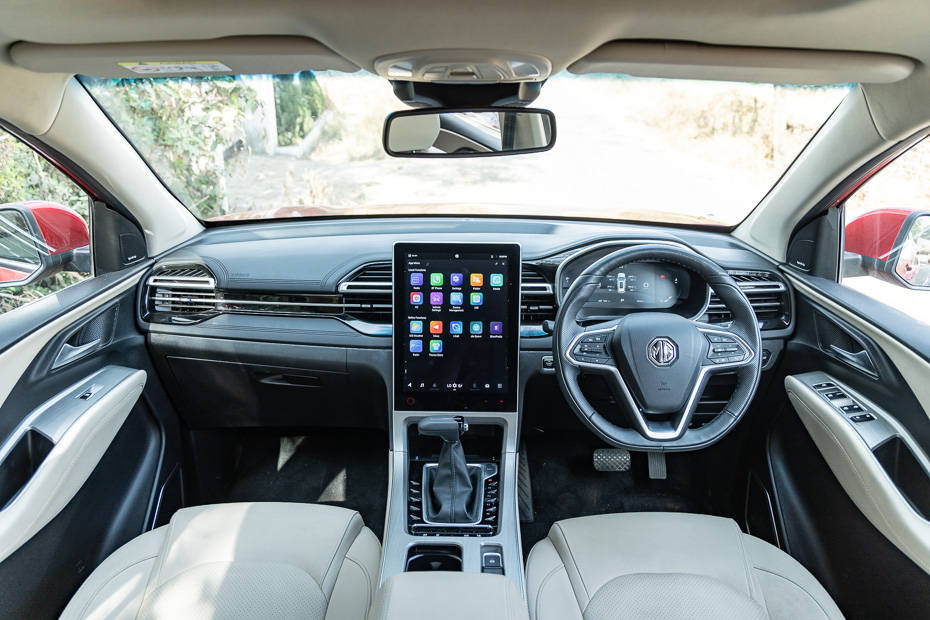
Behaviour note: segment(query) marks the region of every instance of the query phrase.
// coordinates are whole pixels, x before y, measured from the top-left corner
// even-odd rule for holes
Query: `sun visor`
[[[630,41],[614,41],[600,47],[567,67],[574,74],[607,73],[619,73],[642,77],[674,78],[787,84],[821,85],[847,83],[889,83],[905,79],[914,71],[915,61],[904,56],[865,52],[723,46],[678,42]]]
[[[285,74],[308,70],[333,70],[347,72],[357,71],[359,67],[313,39],[296,36],[243,36],[204,40],[88,44],[51,44],[20,42],[10,47],[10,56],[16,65],[33,71],[89,75],[106,78],[132,78],[158,76],[180,76],[236,74]]]

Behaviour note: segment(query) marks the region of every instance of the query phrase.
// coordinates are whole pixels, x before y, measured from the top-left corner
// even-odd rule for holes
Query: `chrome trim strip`
[[[475,491],[479,494],[480,515],[476,521],[461,523],[435,522],[427,519],[425,511],[425,500],[421,500],[421,512],[423,524],[434,527],[447,527],[451,528],[480,526],[484,516],[484,491],[485,481],[498,473],[498,466],[493,463],[466,463],[467,468],[477,468],[481,469],[481,477],[480,488]],[[427,487],[427,469],[434,469],[438,467],[438,463],[428,463],[424,465],[421,477],[421,494],[425,494]]]

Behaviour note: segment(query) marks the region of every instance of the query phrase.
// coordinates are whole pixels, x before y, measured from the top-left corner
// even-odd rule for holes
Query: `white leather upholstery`
[[[376,590],[381,548],[375,535],[365,527],[357,512],[330,506],[281,503],[238,503],[195,507],[178,511],[167,525],[137,537],[110,555],[87,579],[66,608],[61,618],[152,618],[296,618],[330,620],[363,620],[367,615]]]
[[[520,594],[512,580],[500,575],[457,572],[411,572],[396,574],[386,580],[378,593],[369,620],[502,620],[528,620],[526,607]]]
[[[631,618],[724,618],[812,620],[843,618],[838,608],[814,577],[790,556],[765,542],[742,533],[734,521],[713,516],[671,513],[626,513],[577,518],[554,523],[548,537],[533,547],[527,562],[527,599],[532,620],[591,620]]]

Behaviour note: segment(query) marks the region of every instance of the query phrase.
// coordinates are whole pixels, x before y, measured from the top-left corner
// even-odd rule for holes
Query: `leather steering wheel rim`
[[[559,384],[570,406],[585,426],[610,445],[637,451],[684,451],[701,449],[718,441],[730,431],[746,412],[758,387],[761,374],[761,336],[755,314],[747,297],[727,272],[710,260],[695,252],[678,246],[656,243],[621,249],[596,261],[577,278],[565,295],[556,317],[553,333],[553,354]],[[714,291],[733,316],[731,325],[725,328],[679,317],[671,313],[631,313],[619,319],[584,327],[576,322],[578,312],[608,274],[628,264],[643,261],[673,264],[701,277]],[[628,384],[631,365],[622,362],[641,353],[628,351],[631,339],[622,334],[627,329],[650,330],[649,318],[654,318],[657,325],[672,324],[666,319],[660,319],[659,314],[676,317],[678,333],[689,333],[681,321],[688,321],[704,338],[685,338],[687,348],[701,347],[700,362],[687,406],[691,411],[682,409],[677,428],[660,432],[650,429],[650,413],[634,395]],[[578,381],[583,371],[604,374],[621,407],[636,407],[639,411],[629,411],[634,428],[619,426],[598,413],[583,394]],[[689,429],[688,425],[707,380],[716,372],[736,370],[737,385],[728,403],[713,420],[697,428]],[[609,362],[583,363],[576,360],[578,343],[606,333]],[[735,345],[744,355],[741,361],[720,364],[710,356],[719,356],[716,345],[709,342],[713,336],[729,347]],[[686,365],[696,354],[690,350],[688,360],[673,360],[670,365],[680,362]],[[659,327],[652,341],[666,340]],[[661,373],[662,369],[651,369],[646,374]],[[628,317],[649,314],[632,321]],[[677,356],[679,344],[673,346]],[[653,355],[646,350],[641,355]],[[688,371],[685,366],[677,372]],[[687,388],[683,383],[677,389]]]

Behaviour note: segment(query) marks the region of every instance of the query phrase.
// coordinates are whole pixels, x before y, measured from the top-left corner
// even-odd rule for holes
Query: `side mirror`
[[[0,288],[20,287],[45,278],[59,271],[90,272],[89,231],[85,220],[71,209],[55,203],[34,201],[0,205]]]
[[[491,107],[487,108],[456,109],[432,108],[394,112],[385,119],[383,143],[386,152],[393,157],[419,157],[423,158],[496,156],[538,152],[551,149],[555,141],[555,119],[551,111],[539,109]]]
[[[930,290],[930,214],[920,214],[908,221],[901,234],[902,238],[896,249],[896,254],[894,258],[894,273],[906,287],[923,290]]]

